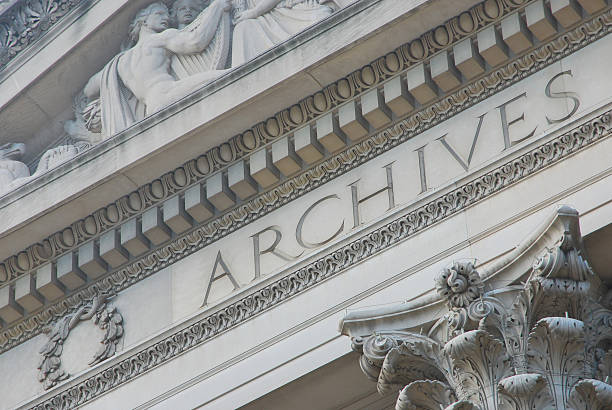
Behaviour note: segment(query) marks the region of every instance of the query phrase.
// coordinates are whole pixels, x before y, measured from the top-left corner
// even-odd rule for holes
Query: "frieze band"
[[[153,183],[145,185],[136,191],[101,209],[84,219],[17,254],[0,263],[0,283],[8,282],[32,270],[129,219],[170,196],[182,191],[186,187],[220,170],[282,136],[325,114],[334,108],[377,86],[386,80],[430,58],[435,54],[472,35],[482,28],[525,6],[530,2],[504,0],[495,0],[479,4],[468,11],[379,59],[296,104],[211,150],[202,156],[163,176]],[[421,116],[429,121],[439,114],[450,116],[456,109],[457,101],[466,97],[455,92],[453,100],[448,97],[430,107]]]
[[[462,108],[466,108],[564,56],[606,34],[611,21],[610,13],[601,16],[554,41],[552,46],[547,45],[536,51],[465,88],[423,113],[419,113],[356,145],[305,173],[290,180],[244,205],[234,212],[182,236],[172,243],[148,254],[124,268],[103,278],[88,288],[82,290],[5,330],[1,335],[0,346],[3,351],[39,333],[41,327],[64,315],[75,311],[84,301],[91,300],[97,292],[115,293],[146,277],[156,271],[216,240],[264,214],[334,178],[447,118]],[[492,190],[501,189],[499,182],[495,182]],[[595,135],[593,141],[599,139],[600,135]],[[439,106],[446,107],[444,112]],[[435,200],[430,207],[435,207]]]
[[[110,365],[99,373],[36,405],[36,409],[56,408],[63,409],[81,405],[192,348],[219,334],[232,328],[292,297],[299,293],[343,272],[350,267],[387,249],[442,220],[523,179],[609,136],[611,128],[612,111],[608,111],[596,118],[528,152],[428,203],[329,254],[318,259],[265,287],[175,333],[129,357]]]

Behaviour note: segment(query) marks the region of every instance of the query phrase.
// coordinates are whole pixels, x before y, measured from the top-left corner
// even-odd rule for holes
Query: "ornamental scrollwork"
[[[39,373],[39,380],[46,390],[55,386],[60,382],[69,378],[69,374],[61,368],[61,356],[64,344],[70,333],[81,321],[91,320],[101,329],[105,332],[104,336],[101,342],[102,346],[98,350],[88,365],[92,366],[114,356],[117,349],[117,345],[123,337],[123,318],[116,308],[108,304],[108,297],[103,295],[95,297],[92,301],[81,307],[74,313],[64,317],[52,326],[47,327],[44,331],[48,336],[48,341],[41,349],[39,353],[43,356],[38,367]]]
[[[384,349],[377,353],[375,366],[368,369],[370,378],[377,377],[378,392],[388,393],[391,386],[400,388],[395,410],[416,409],[432,410],[458,408],[472,408],[484,410],[581,409],[612,409],[612,326],[612,313],[609,302],[609,291],[587,262],[577,226],[570,222],[574,217],[577,225],[577,212],[565,207],[562,211],[565,231],[554,248],[544,250],[533,264],[526,277],[519,275],[517,281],[525,278],[521,285],[511,285],[478,294],[476,290],[481,288],[481,277],[470,263],[456,263],[442,271],[435,281],[441,300],[447,302],[449,312],[430,326],[427,336],[406,331],[394,331],[385,334],[386,357],[379,366]],[[466,292],[469,276],[477,286],[473,292]],[[360,337],[361,345],[366,346],[372,343],[368,337]],[[370,354],[364,349],[362,356]]]

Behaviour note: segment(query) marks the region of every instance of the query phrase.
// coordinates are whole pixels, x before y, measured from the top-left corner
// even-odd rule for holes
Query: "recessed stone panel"
[[[228,169],[228,183],[230,188],[240,199],[244,200],[256,194],[257,192],[257,184],[250,175],[249,166],[243,159],[231,165]]]
[[[186,213],[184,201],[177,195],[165,201],[162,206],[163,218],[164,223],[173,231],[176,233],[181,233],[186,231],[192,227],[192,218]]]
[[[395,115],[400,116],[405,115],[413,110],[415,105],[413,97],[408,92],[406,80],[401,76],[396,76],[385,83],[383,87],[385,104],[388,106]]]
[[[361,98],[361,106],[363,117],[376,129],[380,128],[390,123],[392,115],[389,109],[386,105],[381,90],[377,88],[375,88],[363,94]]]
[[[481,56],[480,56],[472,39],[468,38],[458,43],[453,47],[454,61],[457,68],[468,80],[476,77],[484,72],[484,62]]]
[[[518,12],[516,12],[508,16],[502,20],[501,25],[502,37],[505,42],[515,54],[521,53],[529,48],[533,45],[531,33],[527,29],[525,22]]]
[[[142,213],[142,233],[155,245],[159,245],[167,241],[171,238],[171,232],[169,227],[164,223],[160,207],[154,207]]]
[[[302,160],[308,164],[312,164],[323,158],[324,149],[318,141],[315,133],[311,126],[308,125],[299,129],[294,132],[294,145],[296,153]]]
[[[221,211],[232,207],[236,202],[235,194],[229,189],[227,177],[224,173],[220,172],[206,179],[206,192],[208,201],[216,208]]]
[[[44,302],[44,298],[36,289],[36,283],[35,276],[30,274],[20,276],[15,283],[15,301],[26,310],[30,312],[40,308]]]
[[[127,262],[129,258],[129,255],[126,249],[121,244],[119,230],[112,230],[107,232],[100,237],[99,252],[100,250],[100,257],[113,268],[121,265]]]
[[[425,64],[421,63],[408,70],[407,77],[408,90],[411,94],[419,103],[423,105],[434,100],[437,96],[435,84],[432,82],[430,70]]]
[[[503,41],[500,34],[494,26],[490,26],[476,34],[477,38],[479,54],[485,59],[488,64],[494,67],[508,60],[508,47]]]
[[[439,88],[445,92],[447,92],[457,87],[461,84],[461,77],[452,60],[451,56],[447,51],[443,51],[432,58],[430,62],[431,72],[432,78]]]
[[[347,137],[354,141],[360,140],[368,134],[369,128],[368,124],[362,116],[361,112],[354,101],[350,101],[340,107],[338,111],[339,123],[341,130],[345,133]]]
[[[557,21],[565,28],[568,28],[581,20],[581,14],[580,7],[575,0],[550,0],[550,5],[552,14]]]
[[[345,147],[346,145],[346,136],[340,128],[338,118],[336,117],[331,112],[319,118],[316,122],[316,133],[317,139],[329,152],[333,153]]]
[[[95,242],[91,241],[84,244],[78,248],[78,268],[91,278],[97,278],[106,272],[108,267],[105,261],[100,258],[98,245]]]
[[[202,222],[210,218],[214,215],[214,207],[207,201],[204,187],[200,184],[196,184],[185,191],[184,200],[185,211],[197,222]]]
[[[70,252],[63,255],[57,260],[57,279],[70,290],[74,290],[86,282],[86,276],[78,267],[77,257],[76,253]]]
[[[39,267],[36,272],[35,282],[36,290],[45,297],[46,301],[53,301],[63,296],[64,296],[66,288],[62,283],[57,280],[56,266],[51,263]]]
[[[272,144],[272,159],[273,163],[283,175],[289,177],[294,175],[301,170],[300,160],[295,152],[294,143],[286,137],[284,137]]]
[[[9,323],[13,322],[23,316],[24,312],[23,308],[15,302],[15,290],[14,285],[8,285],[0,288],[0,317],[4,322]]]
[[[121,240],[121,244],[131,255],[136,256],[140,255],[148,251],[150,245],[149,241],[142,233],[142,229],[141,222],[135,218],[128,221],[121,225],[120,232]]]
[[[540,0],[528,5],[525,9],[525,14],[527,27],[536,38],[541,41],[545,41],[553,36],[557,33],[556,24],[553,18],[549,7],[545,5],[543,0]]]

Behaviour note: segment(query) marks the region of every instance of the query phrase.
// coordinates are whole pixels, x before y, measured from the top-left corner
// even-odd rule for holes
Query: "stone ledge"
[[[177,166],[193,157],[194,152],[204,152],[251,125],[306,96],[320,90],[320,83],[326,83],[325,75],[336,78],[366,63],[386,49],[391,49],[398,44],[381,45],[385,37],[378,30],[384,26],[402,30],[410,36],[420,35],[420,27],[413,27],[413,16],[396,17],[408,13],[424,1],[407,2],[394,0],[384,2],[368,0],[350,6],[280,47],[273,49],[192,96],[149,118],[111,140],[99,145],[78,160],[64,165],[41,178],[4,197],[0,205],[7,216],[0,227],[3,237],[0,241],[4,256],[15,252],[72,222],[76,218],[82,218],[108,202],[104,198],[118,198],[150,180],[151,175],[158,175]],[[357,57],[351,49],[355,36],[351,29],[358,22],[360,32],[370,33],[361,39],[366,45]],[[449,13],[474,3],[472,0],[466,0],[454,6]],[[436,16],[427,21],[434,25],[447,16]],[[290,53],[296,46],[302,56],[298,59]],[[26,225],[35,220],[38,226],[35,230]],[[23,203],[31,205],[30,209],[23,209]],[[347,56],[353,61],[349,66],[346,62]],[[262,107],[253,113],[252,106]],[[332,36],[334,41],[329,40],[325,32]],[[146,157],[152,160],[138,163]],[[35,200],[44,196],[45,201]],[[251,115],[243,115],[248,109]]]
[[[482,85],[486,88],[481,92],[474,95],[468,100],[464,100],[452,110],[445,109],[446,114],[437,116],[439,117],[432,123],[430,113],[439,111],[435,105],[428,108],[424,113],[417,113],[415,118],[404,120],[405,124],[401,129],[406,127],[410,129],[409,134],[399,137],[391,135],[384,131],[377,135],[372,137],[372,141],[378,141],[376,145],[380,144],[380,137],[391,138],[392,142],[385,144],[384,150],[396,145],[404,140],[421,132],[425,129],[436,124],[440,121],[444,120],[458,111],[468,107],[494,93],[521,79],[526,75],[547,65],[552,61],[545,56],[539,55],[537,64],[533,65],[530,59],[524,58],[521,63],[527,65],[521,69],[514,70],[512,76],[507,78],[501,85],[496,83],[488,84],[484,78],[479,81],[485,81]],[[229,213],[227,221],[233,221],[233,225],[229,227],[225,225],[218,230],[217,228],[212,229],[212,234],[206,224],[198,228],[204,230],[206,239],[197,248],[201,247],[214,241],[220,237],[232,232],[236,227],[241,226],[266,213],[270,210],[282,205],[286,202],[285,196],[286,192],[282,191],[280,202],[268,203],[268,207],[261,213],[259,208],[251,209],[249,204],[244,204],[238,209]],[[576,39],[570,40],[574,47],[578,47],[585,42],[592,41],[602,34],[601,30],[591,33],[592,38],[588,40],[580,39]],[[317,178],[316,182],[305,188],[300,187],[300,194],[308,191],[319,185],[321,180],[316,174],[317,170],[313,170]],[[242,216],[245,210],[251,216],[245,220]],[[362,159],[354,163],[350,162],[351,167],[361,164]],[[422,119],[427,119],[424,124],[419,124]],[[361,148],[357,147],[360,157],[361,155]],[[322,181],[326,182],[328,177],[323,177]],[[491,74],[493,78],[497,78],[497,74]],[[566,53],[571,52],[571,49],[565,49]],[[345,161],[344,157],[340,156],[339,159]],[[462,90],[458,90],[457,93],[461,94]],[[354,152],[354,147],[349,151]],[[505,70],[502,66],[499,70]],[[334,170],[334,176],[338,175]],[[563,55],[557,55],[558,58]],[[417,122],[413,123],[416,118]]]
[[[451,182],[446,192],[436,192],[437,199],[429,198],[407,206],[413,210],[400,209],[380,221],[371,229],[358,231],[338,244],[317,252],[295,266],[289,267],[258,284],[256,288],[244,289],[209,311],[205,310],[162,332],[143,344],[120,354],[99,367],[83,373],[78,377],[28,404],[42,407],[53,400],[67,400],[72,405],[81,405],[115,388],[147,371],[151,370],[198,346],[216,336],[324,281],[341,273],[353,266],[392,247],[447,217],[489,197],[493,192],[464,189],[469,185],[475,187],[492,175],[515,174],[517,179],[506,179],[498,189],[504,189],[577,152],[609,137],[610,110],[571,129],[563,126],[563,131],[541,145],[531,144],[498,161],[483,168],[476,179]],[[441,204],[439,198],[449,196],[449,192],[471,192],[473,196],[457,209],[445,208],[446,212],[436,212],[427,207],[431,204]],[[541,234],[553,225],[549,220],[543,228],[521,244],[511,256],[519,254],[539,240]],[[523,162],[516,157],[532,157],[535,151],[548,153],[549,162],[535,163]],[[576,139],[576,150],[561,148],[568,143],[564,138],[568,136]],[[501,170],[508,167],[528,167],[530,171],[513,173]],[[113,374],[113,380],[101,379],[100,374]],[[550,150],[563,151],[563,155],[550,155]],[[429,213],[431,217],[418,217],[419,213]],[[500,267],[496,262],[489,268],[495,270]],[[342,260],[335,259],[332,255],[340,256]],[[508,263],[505,258],[501,263]]]

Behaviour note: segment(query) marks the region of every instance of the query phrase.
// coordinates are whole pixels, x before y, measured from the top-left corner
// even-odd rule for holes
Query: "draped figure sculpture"
[[[200,53],[208,47],[217,33],[220,22],[231,8],[231,0],[215,0],[210,6],[200,13],[192,23],[180,30],[169,27],[170,17],[168,8],[162,3],[156,2],[141,10],[136,16],[130,27],[131,47],[116,56],[98,73],[91,78],[85,87],[84,93],[91,102],[100,99],[96,108],[88,107],[88,116],[93,117],[99,115],[101,123],[101,131],[107,137],[119,132],[148,115],[178,100],[204,84],[209,82],[223,74],[227,70],[213,69],[196,72],[183,78],[178,78],[172,73],[171,64],[173,55],[186,55]]]
[[[325,3],[332,3],[332,0],[239,0],[236,12],[236,25],[234,29],[232,47],[232,67],[238,66],[280,43],[318,21],[332,14],[333,9]]]

